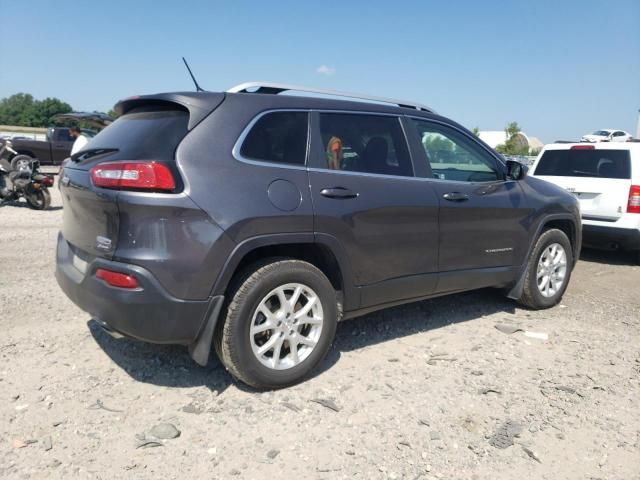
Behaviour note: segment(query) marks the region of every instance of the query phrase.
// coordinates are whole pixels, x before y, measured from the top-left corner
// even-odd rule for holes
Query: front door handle
[[[324,196],[328,198],[343,199],[358,198],[359,194],[348,189],[343,187],[334,187],[332,188],[326,188],[322,189],[320,193]]]
[[[449,201],[458,202],[466,201],[469,199],[468,195],[458,192],[451,192],[443,195],[444,199]]]

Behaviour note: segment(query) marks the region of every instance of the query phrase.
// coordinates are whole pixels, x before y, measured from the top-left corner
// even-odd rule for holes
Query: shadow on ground
[[[580,257],[580,261],[611,265],[629,265],[631,266],[638,265],[638,253],[636,252],[613,250],[600,250],[587,248],[583,248]]]
[[[476,319],[486,315],[502,312],[509,314],[515,313],[515,303],[505,298],[500,290],[485,289],[410,304],[387,309],[340,323],[333,346],[321,366],[313,372],[315,377],[338,364],[341,353],[439,328],[447,325]],[[90,320],[87,325],[96,342],[115,363],[137,381],[168,387],[188,387],[203,386],[221,393],[234,382],[212,351],[208,367],[200,367],[189,357],[186,347],[169,345],[154,345],[130,339],[115,339],[102,330],[95,321]],[[237,383],[237,388],[246,389],[242,384]]]

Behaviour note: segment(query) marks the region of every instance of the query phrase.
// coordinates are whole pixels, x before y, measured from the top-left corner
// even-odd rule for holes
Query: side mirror
[[[528,170],[526,166],[519,162],[514,160],[507,160],[506,164],[507,174],[507,178],[513,180],[517,181],[523,179],[526,175]]]

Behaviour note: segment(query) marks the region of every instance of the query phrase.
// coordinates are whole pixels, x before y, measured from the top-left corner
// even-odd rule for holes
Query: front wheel
[[[51,202],[51,198],[50,193],[46,190],[35,190],[25,195],[28,204],[32,209],[37,210],[45,210],[49,208]]]
[[[533,309],[542,309],[549,308],[559,303],[569,283],[573,264],[573,257],[571,244],[566,234],[559,229],[549,229],[542,234],[537,241],[527,265],[523,293],[519,300],[521,304]]]
[[[245,383],[258,389],[272,389],[285,387],[301,381],[321,362],[327,353],[335,335],[338,312],[336,293],[326,276],[314,266],[306,262],[295,260],[281,260],[257,268],[241,281],[228,306],[224,323],[217,329],[215,343],[216,350],[221,361],[233,376]]]

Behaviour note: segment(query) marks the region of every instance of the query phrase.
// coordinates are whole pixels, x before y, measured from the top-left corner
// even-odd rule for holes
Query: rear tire
[[[553,307],[559,303],[569,283],[573,265],[573,254],[571,244],[566,234],[559,229],[548,229],[539,237],[528,261],[523,292],[518,301],[523,305],[535,310]]]
[[[46,190],[36,190],[31,193],[26,195],[25,197],[29,206],[35,210],[45,210],[49,208],[51,202],[51,198],[50,193]]]
[[[264,265],[258,265],[238,280],[226,309],[226,318],[218,326],[214,340],[216,351],[222,363],[235,378],[257,389],[274,389],[286,387],[301,381],[325,358],[335,335],[338,314],[337,295],[327,277],[316,267],[306,262],[295,260],[280,260]]]

